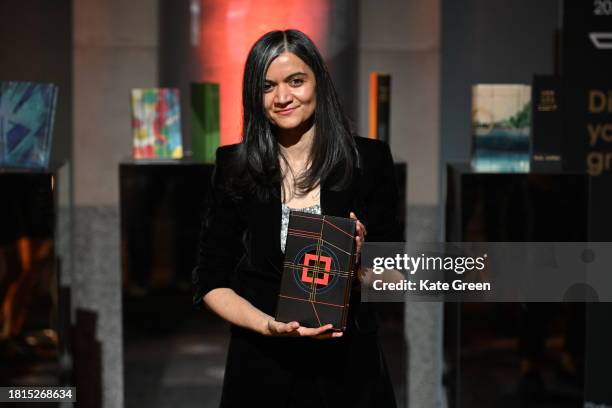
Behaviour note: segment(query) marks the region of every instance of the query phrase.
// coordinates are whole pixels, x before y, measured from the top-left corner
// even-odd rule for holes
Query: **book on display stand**
[[[561,93],[561,79],[558,77],[542,75],[536,75],[533,80],[532,91],[532,102],[531,151],[531,158],[530,171],[562,171],[562,166],[561,152],[562,138]]]

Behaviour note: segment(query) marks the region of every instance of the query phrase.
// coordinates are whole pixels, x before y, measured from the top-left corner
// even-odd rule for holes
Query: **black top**
[[[324,403],[345,406],[395,406],[393,393],[376,335],[377,325],[376,316],[370,304],[360,302],[359,292],[351,297],[347,330],[342,338],[327,340],[267,337],[233,325],[221,406],[240,406],[265,404],[269,406],[287,406],[287,401],[301,389],[299,383],[314,384],[317,390],[302,390],[320,395]],[[202,297],[211,290],[220,287],[230,287],[260,310],[274,317],[283,267],[283,255],[280,248],[281,205],[280,194],[266,203],[254,197],[248,197],[236,202],[228,197],[221,188],[224,182],[224,171],[238,145],[231,145],[218,148],[209,210],[203,225],[198,264],[193,273],[194,293],[194,307],[203,308]],[[392,157],[388,145],[379,141],[356,137],[360,169],[356,168],[350,187],[340,191],[332,191],[323,179],[320,199],[322,214],[347,217],[352,210],[367,229],[367,242],[390,242],[402,240],[397,218],[398,193]]]

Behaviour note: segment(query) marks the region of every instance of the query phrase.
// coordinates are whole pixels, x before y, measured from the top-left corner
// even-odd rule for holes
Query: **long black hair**
[[[315,132],[310,154],[310,166],[304,175],[296,181],[297,190],[302,193],[312,190],[322,181],[326,181],[329,189],[338,190],[348,186],[352,177],[353,167],[358,161],[357,152],[349,120],[344,113],[324,61],[312,40],[300,31],[293,30],[271,31],[259,38],[251,48],[246,61],[243,80],[243,141],[239,146],[234,164],[239,176],[234,178],[233,189],[240,197],[246,191],[257,195],[261,200],[267,200],[278,191],[275,188],[282,180],[279,156],[283,159],[274,132],[274,126],[267,118],[264,106],[264,88],[266,73],[272,61],[284,52],[291,52],[305,62],[314,73],[316,85],[315,89],[316,105],[314,116]]]

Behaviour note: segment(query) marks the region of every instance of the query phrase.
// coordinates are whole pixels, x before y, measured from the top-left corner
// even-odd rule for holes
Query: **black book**
[[[289,220],[283,273],[277,309],[276,320],[283,322],[298,321],[303,327],[318,327],[331,323],[334,330],[345,330],[349,305],[350,292],[354,275],[355,239],[356,222],[351,219],[291,211]]]
[[[561,153],[562,141],[561,92],[561,81],[559,77],[549,76],[534,76],[532,90],[532,113],[530,171],[548,172],[555,171],[560,171],[562,167]]]

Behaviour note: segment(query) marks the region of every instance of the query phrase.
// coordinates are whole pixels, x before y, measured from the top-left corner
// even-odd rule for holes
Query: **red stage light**
[[[243,0],[201,0],[201,25],[199,51],[199,64],[201,70],[197,81],[220,83],[221,145],[235,143],[241,140],[242,112],[241,90],[244,62],[252,44],[261,36],[270,30],[295,28],[304,32],[316,43],[323,55],[326,55],[326,42],[328,30],[329,0],[259,0],[255,1]]]

